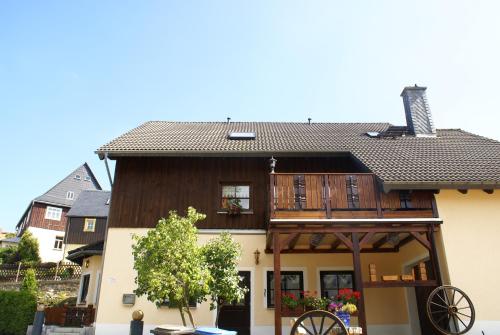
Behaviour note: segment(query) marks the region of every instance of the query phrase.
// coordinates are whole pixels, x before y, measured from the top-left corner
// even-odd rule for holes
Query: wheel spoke
[[[438,324],[449,314],[447,313],[445,314],[436,321],[436,323],[441,329],[442,327]]]
[[[431,301],[430,303],[443,308],[445,309],[449,308],[446,306],[444,306],[435,302]]]
[[[466,307],[457,308],[457,310],[470,309],[472,308],[469,306],[464,306]]]
[[[439,300],[443,301],[443,303],[447,306],[449,306],[449,302],[448,304],[439,293],[438,291],[438,294],[435,294],[441,299]]]
[[[471,316],[469,315],[467,315],[457,311],[456,313],[466,317],[471,318]]]
[[[464,297],[464,295],[462,295],[460,299],[459,299],[455,305],[457,306],[462,300]]]
[[[303,322],[304,321],[300,322],[300,324],[304,330],[306,330],[307,333],[311,335],[316,335],[312,333],[303,323]]]
[[[465,328],[467,328],[467,326],[462,320],[460,317],[457,316],[459,315],[454,315],[454,317],[458,318],[459,322],[460,321]]]
[[[336,322],[334,319],[334,322],[326,329],[324,333],[320,334],[322,335],[326,335],[329,334],[330,330],[335,326]]]
[[[322,335],[322,332],[324,324],[325,319],[325,315],[323,315],[321,320],[319,334]]]
[[[313,328],[314,334],[318,334],[317,331],[314,321],[313,317],[311,316],[309,316],[309,318],[311,322],[311,324]]]
[[[444,313],[448,313],[448,311],[446,310],[434,310],[436,311],[431,311],[431,314]]]
[[[455,302],[455,298],[456,290],[453,290],[452,300],[452,304],[456,306]]]

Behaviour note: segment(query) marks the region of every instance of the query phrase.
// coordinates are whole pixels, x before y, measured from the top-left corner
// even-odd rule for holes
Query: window
[[[68,191],[66,195],[66,199],[71,200],[75,199],[74,198],[74,192],[70,191]]]
[[[82,277],[82,278],[79,301],[81,303],[86,303],[86,300],[88,292],[90,280],[90,274],[87,274]]]
[[[178,305],[175,303],[170,303],[167,298],[167,300],[164,300],[160,305],[160,307],[177,308],[178,308]],[[197,304],[196,299],[192,298],[191,297],[188,301],[188,306],[191,308],[196,308],[197,306]]]
[[[292,293],[297,296],[297,297],[301,295],[304,290],[303,277],[303,271],[281,271],[281,289],[282,295],[285,293]],[[274,275],[273,271],[267,271],[267,307],[274,307]]]
[[[54,220],[60,221],[62,213],[62,208],[47,206],[45,213],[45,219]]]
[[[62,250],[63,244],[63,237],[61,236],[56,236],[54,244],[54,249],[61,250]]]
[[[74,177],[74,179],[79,180],[81,180],[81,175],[76,174]]]
[[[353,289],[353,271],[320,271],[320,275],[321,297],[332,298],[336,297],[340,289],[348,288]]]
[[[232,132],[228,134],[228,138],[231,140],[255,140],[256,135],[255,132]]]
[[[84,179],[86,181],[91,181],[91,180],[90,176],[85,176]]]
[[[239,201],[240,206],[244,210],[250,210],[250,185],[231,185],[225,184],[227,185],[222,185],[222,193],[221,208],[228,209],[232,201]]]
[[[359,203],[359,198],[357,180],[356,176],[346,176],[346,184],[347,198],[348,208],[359,208],[360,204]]]
[[[85,218],[83,231],[86,232],[93,232],[95,231],[96,219],[94,218]]]
[[[399,192],[400,204],[400,208],[403,209],[410,209],[412,208],[411,199],[411,195],[409,191],[401,191]]]

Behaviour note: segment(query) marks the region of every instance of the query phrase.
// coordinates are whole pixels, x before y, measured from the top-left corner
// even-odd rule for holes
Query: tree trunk
[[[183,294],[185,309],[186,307],[186,311],[190,320],[191,324],[191,325],[194,329],[195,327],[194,321],[189,307],[189,300],[186,293],[187,293],[187,288],[188,287],[184,286],[184,296]]]
[[[183,308],[182,304],[179,303],[179,307],[178,307],[181,317],[183,324],[183,326],[186,326],[186,321],[184,315]]]
[[[217,329],[219,325],[219,318],[221,309],[223,302],[223,300],[221,299],[217,299],[216,311],[216,315],[215,326]]]

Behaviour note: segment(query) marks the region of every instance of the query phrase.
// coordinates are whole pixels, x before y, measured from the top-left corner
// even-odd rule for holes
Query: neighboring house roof
[[[80,194],[67,214],[68,217],[107,217],[109,209],[109,201],[111,193],[110,191],[94,190],[83,190]]]
[[[463,131],[459,129],[438,129],[436,137],[423,137],[407,136],[391,138],[369,137],[366,132],[382,132],[392,126],[388,123],[310,123],[260,122],[178,122],[152,121],[147,122],[104,145],[95,152],[102,158],[106,153],[111,158],[126,156],[262,156],[312,153],[327,154],[350,153],[376,175],[383,183],[386,190],[393,188],[436,188],[436,186],[454,188],[463,187],[500,188],[500,142]],[[254,140],[230,140],[227,135],[232,132],[254,132],[256,136]]]
[[[100,241],[95,243],[86,245],[76,249],[69,251],[67,256],[65,258],[80,265],[82,265],[83,261],[83,259],[91,256],[98,255],[102,255],[103,249],[104,241]]]
[[[98,182],[87,163],[84,163],[59,182],[44,194],[34,199],[35,202],[40,202],[70,207],[72,206],[75,200],[79,195],[81,191],[89,189],[96,190],[94,189],[101,190],[101,187]],[[74,193],[73,199],[67,199],[67,192],[70,191]],[[77,175],[81,176],[79,180],[74,177]],[[85,180],[85,177],[89,177],[90,180]]]
[[[0,240],[0,242],[11,243],[19,243],[21,238],[19,237],[10,237],[12,238],[7,238]]]

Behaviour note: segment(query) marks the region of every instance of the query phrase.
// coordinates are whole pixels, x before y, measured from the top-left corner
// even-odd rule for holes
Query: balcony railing
[[[275,173],[270,175],[271,181],[271,218],[316,218],[320,219],[331,218],[391,218],[402,217],[406,218],[433,217],[433,193],[428,191],[394,191],[387,193],[381,192],[376,184],[374,175],[365,173],[352,174],[346,173],[324,174],[313,174]]]

